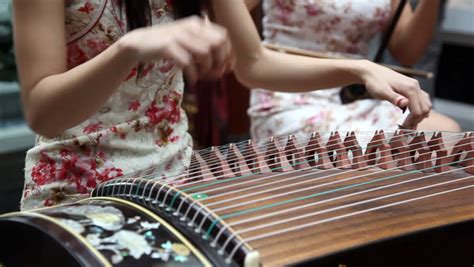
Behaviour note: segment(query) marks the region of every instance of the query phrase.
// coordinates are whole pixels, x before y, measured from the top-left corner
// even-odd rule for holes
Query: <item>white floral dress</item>
[[[141,170],[165,166],[178,172],[183,169],[192,150],[191,138],[187,133],[187,120],[180,106],[183,92],[182,72],[170,61],[163,60],[146,64],[137,83],[137,69],[132,69],[122,84],[98,112],[82,123],[62,133],[59,137],[52,139],[38,136],[36,146],[29,150],[26,157],[24,192],[21,205],[22,210],[74,201],[87,197],[89,192],[101,182]],[[68,60],[68,67],[73,68],[98,55],[124,34],[126,26],[126,22],[117,0],[67,0],[65,25],[67,34]],[[172,13],[166,0],[151,0],[152,24],[160,24],[172,21]],[[77,103],[77,105],[87,105],[87,103]],[[174,157],[179,154],[184,157]]]
[[[368,54],[369,42],[383,27],[388,22],[390,15],[390,0],[263,0],[263,7],[264,15],[263,24],[264,42],[322,52],[331,52],[339,54],[364,57]],[[402,118],[402,112],[396,107],[386,101],[370,100],[357,101],[347,105],[342,105],[339,98],[340,87],[307,93],[276,93],[261,89],[253,90],[251,94],[250,107],[248,111],[251,119],[251,133],[253,138],[262,138],[275,135],[283,135],[303,133],[317,131],[352,130],[395,129]]]

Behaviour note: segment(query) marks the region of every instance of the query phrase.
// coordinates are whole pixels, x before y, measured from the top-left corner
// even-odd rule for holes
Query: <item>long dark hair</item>
[[[132,30],[137,28],[149,26],[151,23],[151,13],[150,0],[123,0],[119,3],[125,6],[125,14],[127,17],[127,30]],[[173,10],[174,18],[177,19],[186,17],[194,15],[201,15],[202,9],[206,7],[206,0],[166,0],[170,3]]]

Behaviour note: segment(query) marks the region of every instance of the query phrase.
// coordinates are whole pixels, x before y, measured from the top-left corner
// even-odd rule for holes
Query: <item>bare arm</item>
[[[64,0],[37,1],[25,0],[13,0],[14,8],[15,46],[22,91],[22,98],[26,119],[34,130],[47,136],[55,136],[65,129],[73,126],[85,120],[101,107],[101,106],[124,79],[136,63],[134,57],[116,45],[114,45],[89,62],[68,71],[66,67],[66,47],[64,21]]]
[[[272,51],[265,48],[261,45],[260,38],[249,13],[241,0],[225,1],[227,0],[213,0],[216,19],[228,29],[236,54],[238,55],[235,70],[237,76],[243,83],[249,87],[260,87],[267,88],[278,91],[299,92],[333,87],[344,84],[361,82],[360,75],[350,75],[352,70],[358,70],[352,66],[359,63],[355,61],[343,61],[318,59],[316,60],[303,57],[288,55]]]
[[[242,83],[251,88],[258,87],[274,90],[293,92],[300,92],[346,85],[354,83],[360,83],[365,84],[371,94],[377,98],[389,101],[400,106],[409,106],[412,113],[409,124],[416,124],[428,114],[431,104],[427,95],[419,87],[418,83],[414,80],[367,61],[355,60],[337,60],[315,59],[288,55],[268,50],[263,47],[255,27],[243,0],[213,0],[214,13],[218,22],[227,28],[237,55],[238,55],[235,70],[237,77]]]
[[[390,42],[389,47],[391,54],[403,65],[410,66],[416,63],[425,52],[430,43],[431,43],[436,26],[439,10],[440,0],[420,0],[414,13],[409,4],[406,5],[401,15]],[[400,1],[401,0],[392,0],[391,3],[393,12],[395,10]]]
[[[13,0],[15,43],[25,118],[31,128],[40,134],[49,137],[57,136],[65,130],[80,123],[98,111],[124,80],[134,66],[143,61],[170,58],[183,67],[189,79],[193,82],[199,77],[220,74],[229,57],[231,48],[224,29],[214,25],[206,24],[196,18],[192,18],[171,24],[132,31],[120,39],[99,55],[81,65],[67,71],[66,44],[64,21],[64,0]],[[199,59],[199,64],[195,64],[194,59]]]

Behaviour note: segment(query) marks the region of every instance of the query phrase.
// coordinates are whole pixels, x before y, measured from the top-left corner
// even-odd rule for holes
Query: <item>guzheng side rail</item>
[[[47,215],[59,219],[75,220],[83,225],[81,234],[87,244],[107,261],[117,266],[129,266],[141,260],[174,266],[196,265],[233,266],[273,266],[290,265],[323,266],[467,266],[474,264],[472,249],[474,222],[474,133],[429,133],[406,131],[386,132],[379,130],[374,133],[354,132],[315,133],[305,136],[273,137],[266,140],[252,140],[194,152],[190,159],[179,155],[173,160],[185,161],[188,168],[184,174],[179,174],[163,165],[100,184],[92,193],[91,198],[69,206],[32,211],[28,214]],[[135,240],[141,240],[144,249],[133,254],[125,245],[131,238],[116,242],[114,253],[103,246],[125,229],[136,231]],[[104,228],[118,209],[130,223],[109,229],[100,234],[89,232]],[[0,233],[4,223],[26,218],[24,214],[0,216]],[[93,213],[90,209],[103,211],[109,207],[116,208],[105,215]],[[91,220],[97,222],[92,228],[87,223]],[[101,241],[89,238],[94,233]]]

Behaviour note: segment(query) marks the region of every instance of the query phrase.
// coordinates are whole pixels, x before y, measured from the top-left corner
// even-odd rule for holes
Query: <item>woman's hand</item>
[[[229,69],[231,64],[232,48],[226,29],[220,26],[204,20],[198,17],[190,17],[185,19],[179,20],[171,24],[139,29],[132,31],[119,40],[121,46],[135,55],[140,62],[145,62],[165,58],[172,59],[183,69],[187,81],[193,84],[199,79],[214,78],[218,78]]]
[[[63,131],[79,124],[97,112],[124,81],[138,62],[154,61],[162,56],[172,59],[185,68],[189,79],[193,82],[198,78],[214,77],[223,72],[230,57],[231,46],[224,29],[211,23],[206,23],[197,18],[190,18],[163,25],[138,29],[127,34],[95,57],[69,70],[67,63],[66,29],[64,25],[65,15],[64,0],[13,0],[15,51],[21,87],[21,94],[25,117],[30,127],[36,132],[44,136],[52,138],[60,135]]]
[[[382,66],[376,64],[369,61],[361,61],[363,73],[361,77],[369,93],[375,98],[388,101],[397,106],[403,109],[408,107],[410,111],[410,114],[402,125],[405,128],[415,129],[417,125],[422,120],[427,117],[432,107],[432,105],[428,94],[421,89],[417,80],[400,74]]]

